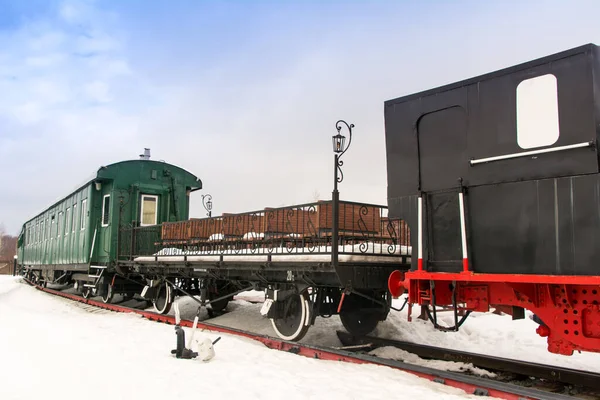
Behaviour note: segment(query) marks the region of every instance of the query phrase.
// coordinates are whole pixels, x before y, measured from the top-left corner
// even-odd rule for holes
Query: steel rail
[[[507,400],[538,400],[542,399],[555,400],[572,400],[572,397],[514,385],[454,372],[443,371],[427,367],[408,364],[400,361],[385,359],[365,354],[359,354],[348,351],[287,341],[281,339],[237,329],[199,321],[197,328],[253,339],[262,343],[269,348],[316,359],[346,362],[358,364],[371,364],[389,367],[438,383],[463,390],[469,394],[495,397]],[[175,325],[175,317],[123,306],[115,304],[109,304],[90,299],[86,299],[80,296],[42,287],[23,279],[39,290],[54,295],[100,308],[123,313],[134,313],[150,320]],[[194,322],[190,320],[180,320],[180,326],[192,327]]]
[[[359,337],[343,331],[337,331],[337,335],[344,346],[352,346],[358,349],[370,345],[369,351],[376,347],[391,346],[415,354],[422,358],[459,362],[470,363],[479,368],[495,371],[505,372],[567,384],[577,385],[596,390],[600,390],[600,374],[555,366],[529,362],[461,351],[389,339],[367,336]]]

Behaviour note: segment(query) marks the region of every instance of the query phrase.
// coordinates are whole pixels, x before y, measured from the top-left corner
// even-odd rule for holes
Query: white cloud
[[[41,108],[39,103],[33,102],[28,102],[23,104],[17,105],[14,110],[14,115],[18,121],[22,124],[26,126],[34,124],[38,122],[43,118],[44,114],[43,110]]]
[[[42,25],[40,26],[34,24],[23,27],[25,28],[14,35],[18,38],[21,36],[25,36],[26,40],[27,49],[33,52],[39,52],[46,53],[51,49],[55,49],[64,44],[67,39],[67,35],[63,32],[57,31],[47,26]]]
[[[25,58],[24,63],[26,67],[35,68],[43,68],[56,67],[63,62],[66,58],[64,54],[56,53],[54,54],[47,54],[39,56],[29,56]]]
[[[105,82],[99,81],[94,81],[84,86],[84,92],[87,97],[92,101],[102,103],[109,103],[112,99],[109,92],[109,86]]]
[[[94,55],[97,53],[109,52],[118,50],[120,46],[117,40],[105,33],[97,30],[90,30],[84,35],[80,35],[75,42],[75,51],[85,56],[90,55]]]
[[[17,30],[0,32],[0,104],[0,170],[7,171],[20,164],[19,174],[0,174],[0,187],[13,187],[19,198],[0,197],[0,222],[4,221],[10,231],[14,234],[24,220],[70,190],[77,183],[100,165],[128,157],[130,148],[139,151],[137,123],[138,116],[122,110],[130,103],[141,104],[148,96],[135,79],[135,71],[129,66],[124,42],[113,27],[114,15],[107,15],[94,7],[92,2],[67,1],[63,4],[55,18],[25,21]],[[109,144],[121,143],[124,150],[120,150]],[[114,88],[118,89],[118,98],[114,92]]]

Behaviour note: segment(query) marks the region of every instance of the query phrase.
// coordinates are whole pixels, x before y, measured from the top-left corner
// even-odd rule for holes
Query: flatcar
[[[537,332],[547,339],[549,352],[571,355],[575,351],[600,351],[600,184],[598,142],[600,130],[600,51],[595,45],[590,44],[488,74],[427,91],[385,102],[385,118],[388,182],[388,202],[391,217],[406,219],[415,233],[413,247],[416,253],[409,272],[397,271],[389,277],[389,290],[395,297],[408,290],[409,303],[423,306],[430,320],[439,328],[456,330],[471,311],[487,311],[492,307],[511,314],[516,319],[524,317],[526,309],[534,312],[539,325]],[[455,310],[453,326],[440,327],[436,314],[437,306],[448,306]]]

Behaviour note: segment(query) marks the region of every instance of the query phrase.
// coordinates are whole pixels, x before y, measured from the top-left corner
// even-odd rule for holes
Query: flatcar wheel
[[[123,294],[124,301],[128,301],[133,299],[135,295],[135,293],[129,292]]]
[[[300,294],[296,294],[292,295],[285,300],[283,306],[285,315],[281,318],[274,318],[270,320],[277,335],[284,340],[297,341],[303,338],[309,329],[310,313],[311,309],[307,292]]]
[[[225,292],[215,293],[211,292],[209,295],[209,299],[211,299],[211,302],[207,308],[210,317],[214,317],[215,313],[220,313],[225,310],[229,302],[229,298],[227,298],[217,301],[213,302],[212,299],[216,298],[221,297],[227,293],[223,293]]]
[[[342,304],[342,308],[339,315],[344,328],[350,333],[357,336],[362,336],[367,335],[375,329],[385,313],[385,308],[370,300],[357,294],[351,294],[347,296]],[[372,292],[367,292],[368,296],[377,298],[376,294]]]
[[[225,310],[228,304],[229,300],[228,299],[224,299],[216,302],[212,302],[208,305],[207,310],[209,317],[212,318],[221,315],[222,311]]]
[[[101,296],[103,303],[107,304],[111,302],[113,297],[113,288],[111,284],[107,285],[105,293]]]
[[[156,312],[160,314],[167,314],[170,310],[172,303],[172,297],[171,288],[169,284],[165,283],[158,288],[156,297],[153,301],[153,305]]]
[[[379,313],[375,310],[371,311],[357,310],[340,312],[340,319],[345,329],[350,333],[357,336],[365,336],[372,332],[378,325],[380,318]]]

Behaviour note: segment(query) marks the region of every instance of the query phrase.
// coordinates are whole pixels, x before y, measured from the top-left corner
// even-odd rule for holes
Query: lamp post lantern
[[[339,200],[338,183],[343,182],[343,172],[341,168],[343,165],[341,158],[351,145],[353,124],[349,124],[342,120],[340,120],[335,123],[337,134],[332,137],[332,141],[334,154],[334,188],[332,194],[332,214],[333,219],[332,228],[332,264],[334,268],[338,268],[338,242],[339,220]],[[350,137],[346,146],[346,137],[341,134],[341,130],[345,126]]]
[[[207,215],[210,219],[212,215],[212,204],[213,206],[212,200],[212,196],[209,194],[205,194],[207,195],[202,195],[202,203],[207,212]]]

